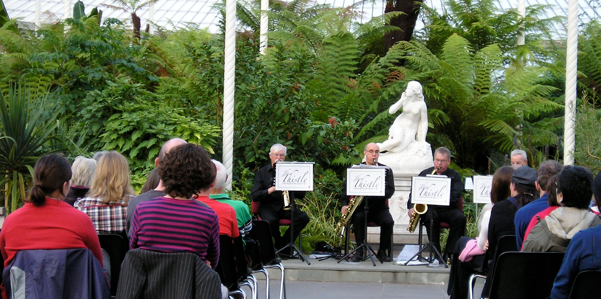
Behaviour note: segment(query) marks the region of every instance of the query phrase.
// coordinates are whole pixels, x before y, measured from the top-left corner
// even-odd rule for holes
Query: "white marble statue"
[[[394,115],[402,106],[402,112],[395,120],[389,131],[389,139],[382,143],[378,143],[381,152],[386,151],[393,153],[400,153],[407,149],[412,142],[425,142],[428,129],[428,123],[427,108],[422,91],[422,87],[420,83],[416,81],[412,81],[408,83],[406,91],[402,93],[401,99],[389,108],[389,113]]]

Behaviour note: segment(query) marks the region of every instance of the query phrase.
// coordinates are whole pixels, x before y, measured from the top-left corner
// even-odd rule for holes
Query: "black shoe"
[[[384,252],[386,251],[378,251],[377,256],[380,261],[385,262],[390,262],[394,261]]]
[[[354,254],[351,259],[352,262],[359,262],[363,261],[363,259],[360,255],[356,254]]]

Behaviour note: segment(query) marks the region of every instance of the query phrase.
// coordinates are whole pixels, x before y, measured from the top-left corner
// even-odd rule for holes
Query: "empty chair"
[[[122,299],[163,299],[167,298],[190,299],[222,299],[220,276],[214,271],[197,255],[189,252],[165,253],[140,249],[129,250],[122,264],[116,298]]]
[[[596,298],[599,294],[599,288],[597,284],[601,282],[601,271],[590,270],[586,270],[581,272],[577,275],[571,290],[570,294],[569,299],[585,299]]]
[[[493,263],[495,263],[499,256],[504,252],[517,251],[516,239],[516,235],[504,235],[499,240],[492,259]],[[468,284],[468,288],[469,299],[473,299],[473,291],[475,282],[477,278],[487,279],[488,271],[488,259],[485,258],[481,269],[476,269],[479,273],[471,274]],[[492,275],[488,276],[492,279]]]
[[[554,280],[563,261],[564,253],[538,252],[506,252],[501,254],[495,264],[495,266],[490,295],[490,299],[503,299],[507,298],[516,299],[545,299],[550,295]]]

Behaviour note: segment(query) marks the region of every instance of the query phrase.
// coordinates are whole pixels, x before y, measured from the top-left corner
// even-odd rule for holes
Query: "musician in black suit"
[[[392,170],[388,167],[385,174],[385,196],[365,196],[361,204],[356,209],[352,217],[352,222],[354,230],[357,247],[365,242],[365,202],[368,201],[368,222],[373,222],[381,227],[380,236],[380,246],[377,254],[380,260],[387,262],[393,261],[386,252],[392,250],[390,247],[394,223],[393,219],[389,211],[387,201],[394,194],[395,190],[393,174]],[[361,164],[377,166],[387,166],[377,162],[379,155],[379,148],[377,144],[373,143],[368,143],[364,150],[365,161]],[[342,188],[342,193],[341,200],[342,208],[341,212],[346,215],[350,197],[346,193],[346,179]],[[365,259],[363,250],[359,249],[356,254],[351,258],[354,263]]]

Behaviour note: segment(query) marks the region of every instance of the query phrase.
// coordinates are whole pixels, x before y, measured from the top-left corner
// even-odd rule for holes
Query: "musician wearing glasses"
[[[260,202],[260,206],[259,210],[261,219],[269,222],[276,248],[280,249],[291,241],[291,233],[294,241],[296,239],[304,227],[308,224],[310,219],[306,213],[297,208],[293,209],[285,209],[283,192],[275,190],[276,163],[285,160],[286,156],[286,147],[279,143],[272,146],[269,153],[270,164],[263,167],[256,174],[253,187],[251,191],[251,199],[255,202]],[[279,225],[279,219],[290,219],[294,211],[294,231],[292,232],[288,228],[282,237],[280,234]],[[305,196],[305,191],[289,191],[290,200],[301,199]]]
[[[385,177],[385,196],[365,196],[362,202],[355,210],[352,216],[352,220],[357,247],[365,242],[365,202],[368,201],[368,222],[373,222],[380,226],[380,244],[377,255],[381,261],[390,262],[392,261],[387,252],[391,250],[390,246],[394,223],[394,221],[390,213],[387,202],[395,191],[393,173],[391,169],[387,167]],[[365,160],[362,164],[377,166],[387,166],[377,162],[380,153],[378,145],[374,143],[370,143],[365,146],[364,152]],[[346,193],[346,179],[342,188],[341,205],[342,203],[342,214],[346,214],[350,198]],[[360,248],[352,258],[353,262],[365,260],[364,252]]]
[[[458,204],[461,198],[464,188],[460,174],[449,168],[451,153],[446,147],[440,147],[435,150],[434,159],[434,167],[427,168],[420,173],[419,176],[426,176],[431,174],[438,175],[442,175],[451,178],[451,189],[450,202],[449,206],[429,205],[426,213],[422,216],[430,239],[438,251],[442,253],[440,246],[440,223],[445,222],[450,225],[450,229],[448,238],[444,253],[444,259],[451,257],[456,243],[465,232],[466,224],[466,218],[462,210],[458,209]],[[414,211],[410,193],[407,205],[410,217]],[[432,231],[430,231],[430,220],[432,220]]]

